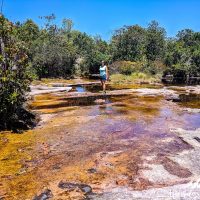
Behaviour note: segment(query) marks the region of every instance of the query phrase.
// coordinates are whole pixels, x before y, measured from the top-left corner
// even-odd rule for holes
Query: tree
[[[178,41],[183,42],[184,46],[185,47],[189,47],[194,45],[194,34],[193,30],[189,29],[185,29],[180,31],[179,31],[177,35],[177,37]]]
[[[165,49],[165,37],[166,33],[165,29],[159,26],[158,22],[154,21],[152,21],[149,25],[147,29],[146,53],[147,59],[151,61],[155,61],[157,59],[161,59],[164,57]]]
[[[71,33],[71,37],[73,44],[76,48],[76,58],[81,58],[83,61],[80,66],[81,74],[83,75],[87,75],[93,73],[98,73],[99,71],[99,67],[101,63],[102,60],[109,61],[110,59],[110,48],[106,41],[102,40],[103,39],[99,36],[94,37],[94,38],[90,36],[85,33],[81,33],[80,31],[72,31]]]
[[[40,31],[39,37],[35,41],[32,48],[33,56],[33,60],[32,64],[36,71],[39,78],[46,77],[68,77],[72,75],[74,71],[74,63],[76,58],[75,55],[75,48],[72,41],[70,40],[69,36],[71,29],[71,24],[68,28],[68,22],[65,18],[63,27],[58,27],[54,21],[56,16],[53,15],[44,17],[46,21],[44,29]]]
[[[181,81],[183,82],[185,81],[187,76],[199,76],[200,68],[200,34],[199,32],[195,32],[189,29],[187,29],[179,31],[175,39],[168,41],[167,44],[165,62],[168,68],[167,70],[171,73],[176,77],[180,77]]]
[[[135,26],[126,26],[116,31],[113,37],[112,38],[112,42],[113,58],[114,60],[118,60],[135,61],[142,60],[143,57],[145,52],[144,53],[145,46],[146,34],[145,30],[141,27],[137,25],[133,25]]]
[[[26,42],[26,43],[28,46],[28,48],[31,48],[31,44],[38,38],[39,34],[39,29],[38,25],[34,23],[31,19],[26,20],[24,23],[17,22],[16,25],[15,23],[17,29],[16,29],[17,31],[17,35],[20,40]]]
[[[64,32],[69,32],[67,33],[71,32],[72,29],[74,24],[73,25],[73,21],[70,19],[65,18],[63,19],[62,30],[63,28]]]

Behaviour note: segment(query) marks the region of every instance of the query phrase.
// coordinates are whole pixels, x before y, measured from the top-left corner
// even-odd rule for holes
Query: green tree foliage
[[[165,70],[165,74],[169,72],[175,76],[184,78],[181,80],[186,80],[186,75],[193,76],[200,76],[200,33],[198,32],[193,32],[193,31],[189,29],[184,29],[186,30],[179,31],[176,38],[172,40],[168,40],[167,43],[165,62],[168,68]]]
[[[11,128],[15,124],[20,122],[22,116],[22,112],[25,113],[23,110],[23,104],[26,99],[25,94],[28,90],[29,82],[30,84],[31,78],[30,73],[28,73],[28,60],[26,44],[24,42],[20,41],[18,36],[16,27],[10,22],[2,16],[0,16],[0,128],[3,129]],[[24,126],[24,124],[21,120],[21,126]]]
[[[26,44],[29,50],[30,50],[32,43],[38,38],[39,34],[39,29],[38,25],[34,23],[31,19],[26,20],[24,23],[17,22],[15,25],[16,25],[18,38],[22,41],[26,42]]]
[[[104,41],[99,37],[94,38],[86,34],[79,31],[73,30],[73,21],[70,19],[63,19],[62,26],[58,26],[55,22],[56,17],[53,14],[49,16],[41,17],[45,22],[44,27],[40,30],[36,24],[30,20],[27,20],[24,24],[17,23],[18,30],[18,34],[20,39],[28,44],[30,62],[32,66],[32,70],[37,74],[38,78],[49,77],[72,77],[76,74],[76,70],[77,60],[81,60],[83,61],[77,65],[79,65],[80,75],[83,75],[91,73],[97,72],[100,64],[102,60],[109,60],[109,47],[108,43]]]
[[[146,48],[146,55],[148,60],[153,61],[158,60],[156,59],[161,59],[164,57],[165,47],[165,33],[166,35],[165,29],[159,26],[158,22],[154,21],[152,21],[149,25],[147,29],[147,33]]]
[[[74,65],[76,49],[73,44],[70,38],[70,33],[72,25],[71,21],[67,20],[63,20],[63,24],[62,27],[58,27],[54,21],[56,16],[53,15],[45,17],[46,22],[45,24],[45,28],[41,30],[39,34],[37,39],[33,42],[32,47],[32,53],[33,57],[32,64],[33,67],[36,71],[39,78],[46,77],[65,77],[70,76],[74,73],[73,65]]]
[[[93,73],[98,73],[101,62],[103,60],[109,63],[114,63],[117,61],[128,61],[138,63],[141,72],[152,74],[171,73],[175,76],[179,76],[186,77],[187,75],[196,76],[200,73],[199,65],[200,33],[187,29],[179,31],[176,38],[170,39],[166,38],[166,33],[165,29],[159,26],[158,22],[154,21],[150,22],[146,29],[138,25],[129,26],[125,26],[114,32],[110,42],[103,41],[100,36],[92,37],[85,33],[73,29],[73,21],[70,19],[63,19],[62,25],[58,26],[55,22],[56,17],[53,14],[49,16],[41,17],[45,22],[43,28],[40,28],[30,19],[22,23],[16,23],[16,34],[19,39],[25,43],[28,49],[27,53],[29,57],[29,62],[31,65],[30,72],[36,73],[39,78],[48,77],[72,77],[75,75],[87,75]],[[133,69],[132,66],[123,65],[119,71],[130,74]],[[119,66],[114,64],[113,66]]]
[[[126,26],[116,31],[112,38],[111,43],[112,49],[113,61],[126,61],[139,62],[141,66],[141,71],[152,74],[160,73],[163,69],[164,65],[165,47],[166,46],[165,35],[166,34],[164,28],[161,28],[156,21],[152,21],[146,29],[141,27],[137,25],[131,26]]]
[[[153,74],[165,74],[169,73],[174,75],[175,77],[179,77],[182,82],[186,81],[186,76],[200,76],[200,33],[187,29],[179,31],[176,38],[166,38],[166,32],[164,28],[160,27],[156,21],[152,21],[147,28],[143,28],[137,25],[133,26],[126,26],[116,31],[113,36],[111,42],[112,51],[111,52],[113,62],[119,61],[126,61],[139,62],[142,67],[139,69],[143,72]],[[124,70],[129,74],[130,74],[133,69],[131,66],[123,65]],[[111,66],[118,66],[119,63]]]
[[[100,66],[102,60],[106,61],[107,63],[110,59],[110,47],[108,43],[103,40],[102,40],[100,36],[92,37],[86,34],[87,33],[82,33],[78,31],[71,31],[71,37],[72,43],[76,49],[76,58],[80,58],[84,59],[80,66],[81,71],[82,75],[90,74],[91,73],[95,73],[99,72],[99,64]]]
[[[137,25],[133,25],[135,26],[126,26],[116,31],[112,38],[112,44],[113,56],[113,60],[118,60],[133,61],[137,61],[142,59],[145,55],[145,47],[146,37],[146,33],[145,29]]]
[[[108,63],[111,57],[110,54],[110,48],[108,44],[104,41],[102,40],[100,36],[96,36],[98,37],[93,38],[92,47],[90,51],[85,55],[86,64],[86,68],[87,66],[89,70],[89,73],[99,73],[99,66],[101,63],[101,61]]]

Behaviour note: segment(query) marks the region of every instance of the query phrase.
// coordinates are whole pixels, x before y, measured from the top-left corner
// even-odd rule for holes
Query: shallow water
[[[142,84],[135,84],[119,85],[107,84],[106,89],[108,91],[112,91],[118,89],[116,90],[124,89],[141,88],[156,88],[158,89],[163,87],[162,85],[158,85]],[[72,87],[72,91],[81,92],[100,92],[102,91],[102,87],[100,83],[98,84],[86,85],[82,85],[74,86]]]
[[[66,93],[62,92],[54,94],[45,94],[36,96],[34,101],[30,103],[30,108],[39,113],[44,121],[39,124],[35,129],[19,135],[8,133],[10,132],[0,134],[0,178],[1,182],[0,189],[0,198],[4,196],[7,199],[33,199],[34,196],[43,192],[45,188],[49,188],[54,195],[55,199],[70,199],[71,192],[65,192],[58,187],[58,183],[62,180],[91,185],[94,193],[98,194],[108,190],[121,186],[130,188],[134,190],[140,190],[155,187],[161,187],[180,183],[191,175],[185,167],[178,164],[168,158],[169,155],[175,155],[185,150],[192,149],[191,145],[185,142],[178,136],[170,131],[173,128],[180,128],[192,130],[200,127],[200,113],[189,113],[181,110],[182,107],[191,106],[195,105],[195,109],[200,107],[196,98],[181,96],[181,102],[176,103],[167,101],[161,96],[139,96],[136,94],[113,97],[96,98],[66,99]],[[169,180],[153,182],[143,175],[143,171],[148,169],[151,164],[158,165],[162,165],[169,175]],[[100,92],[100,86],[78,86],[73,89],[79,92]],[[124,86],[124,88],[141,88],[141,85],[137,86]],[[95,169],[93,173],[88,173],[88,169]],[[107,90],[114,90],[115,88],[110,86]],[[120,89],[118,85],[116,89]]]

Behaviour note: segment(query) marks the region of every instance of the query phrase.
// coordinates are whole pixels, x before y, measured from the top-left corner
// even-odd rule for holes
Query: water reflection
[[[200,94],[193,94],[189,93],[191,94],[181,94],[179,95],[180,101],[179,105],[180,104],[182,106],[192,108],[196,108],[200,109]]]

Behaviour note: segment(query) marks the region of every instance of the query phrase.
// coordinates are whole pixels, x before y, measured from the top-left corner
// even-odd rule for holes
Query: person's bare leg
[[[103,90],[105,93],[106,89],[106,83],[107,82],[103,81]]]
[[[102,90],[103,88],[103,80],[99,80],[101,81]]]

